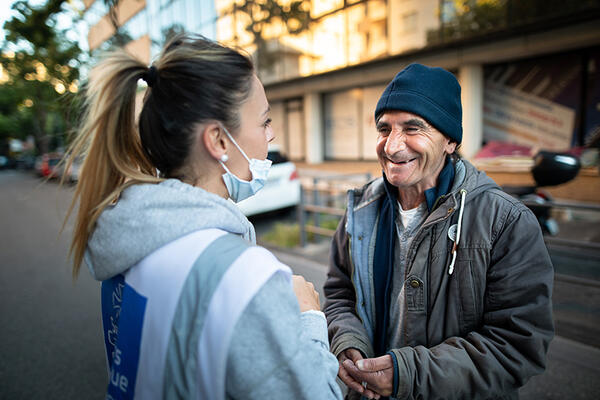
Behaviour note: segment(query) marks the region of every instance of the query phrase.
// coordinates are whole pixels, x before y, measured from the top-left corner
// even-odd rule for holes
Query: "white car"
[[[83,162],[82,158],[81,158],[74,159],[69,172],[68,178],[70,182],[74,183],[78,182],[81,168]]]
[[[258,214],[298,205],[300,201],[300,182],[295,165],[284,156],[275,148],[269,150],[267,158],[272,161],[272,165],[269,171],[267,182],[263,188],[255,195],[236,204],[246,216]]]

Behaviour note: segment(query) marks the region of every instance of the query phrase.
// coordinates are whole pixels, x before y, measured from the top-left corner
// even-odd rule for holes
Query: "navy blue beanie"
[[[433,68],[418,64],[412,64],[399,72],[386,88],[378,101],[375,111],[375,121],[384,111],[393,110],[410,112],[422,117],[442,133],[460,144],[462,140],[462,120],[461,89],[457,80],[453,74],[441,68]]]

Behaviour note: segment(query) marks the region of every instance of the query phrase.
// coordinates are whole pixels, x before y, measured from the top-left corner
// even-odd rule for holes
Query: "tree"
[[[4,129],[21,129],[29,125],[36,144],[37,153],[47,152],[54,137],[64,135],[69,128],[73,118],[69,111],[73,99],[78,90],[78,83],[81,51],[77,43],[67,38],[66,30],[60,30],[57,26],[57,16],[68,11],[64,6],[67,0],[49,0],[43,6],[33,6],[22,0],[13,4],[12,9],[18,13],[2,27],[6,32],[6,39],[1,48],[0,62],[7,77],[0,91],[0,103],[6,103],[7,92],[11,93],[13,107],[5,107],[2,111],[4,122]],[[15,131],[12,136],[22,136],[26,133]],[[6,123],[7,119],[13,123]]]
[[[508,9],[506,0],[440,0],[439,6],[440,28],[428,32],[428,44],[434,44],[440,42],[445,42],[461,39],[495,30],[505,29],[507,22],[507,11]]]
[[[286,31],[291,34],[298,34],[308,29],[311,21],[310,16],[310,10],[311,0],[294,0],[290,1],[272,0],[244,0],[242,1],[234,1],[230,11],[235,16],[238,12],[243,14],[248,18],[244,29],[253,37],[253,43],[256,47],[254,55],[255,61],[259,70],[269,70],[277,60],[277,52],[269,48],[265,35],[266,27],[272,24],[282,24]]]
[[[225,12],[235,16],[242,14],[246,17],[247,22],[244,28],[252,37],[255,48],[254,59],[259,70],[269,70],[277,60],[277,51],[269,48],[265,33],[266,27],[272,24],[282,24],[286,31],[291,34],[298,34],[308,29],[311,21],[310,16],[310,8],[312,0],[233,0],[230,9]],[[119,23],[118,12],[119,0],[103,0],[109,9],[108,15],[115,32],[111,43],[119,47],[124,46],[129,40]],[[170,27],[163,31],[163,37],[168,37],[177,32],[182,27],[175,23],[174,28]]]
[[[0,155],[4,155],[9,153],[9,139],[26,139],[26,133],[32,131],[33,125],[33,120],[31,111],[26,105],[21,103],[21,94],[18,89],[13,85],[5,84],[0,86]]]
[[[496,32],[530,24],[568,16],[584,15],[597,12],[600,5],[600,0],[582,0],[576,1],[548,0],[439,0],[440,29],[428,31],[428,44],[434,44],[459,40],[492,32]]]

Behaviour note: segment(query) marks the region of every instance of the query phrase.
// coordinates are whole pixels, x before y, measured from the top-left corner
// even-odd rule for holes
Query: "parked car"
[[[42,176],[42,171],[43,157],[41,156],[37,156],[35,160],[34,167],[34,169],[36,173],[38,176]]]
[[[300,183],[296,167],[293,162],[289,161],[275,146],[269,150],[267,158],[271,160],[273,164],[270,169],[267,181],[264,187],[255,195],[237,204],[243,213],[248,216],[267,212],[298,205],[300,201]]]
[[[57,153],[46,153],[41,156],[36,162],[36,170],[40,176],[50,178],[56,178],[60,177],[60,173],[57,167],[61,159],[61,155]]]
[[[69,182],[74,183],[78,182],[80,170],[83,163],[83,162],[82,158],[77,158],[75,159],[74,159],[65,178],[65,180]]]
[[[8,157],[4,156],[0,156],[0,169],[4,169],[9,167],[9,161]]]
[[[36,160],[34,156],[32,155],[26,154],[28,155],[20,155],[16,160],[16,167],[17,169],[26,170],[30,170],[34,168]]]

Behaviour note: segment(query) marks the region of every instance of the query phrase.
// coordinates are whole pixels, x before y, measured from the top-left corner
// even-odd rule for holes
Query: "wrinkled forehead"
[[[379,128],[383,126],[399,127],[410,126],[416,127],[440,134],[449,140],[450,137],[437,129],[437,128],[424,118],[417,114],[400,110],[390,110],[382,113],[376,121],[376,127]]]
[[[384,112],[379,115],[376,121],[376,124],[382,123],[391,124],[403,124],[408,121],[415,122],[419,122],[426,126],[431,126],[431,124],[424,118],[417,114],[405,111],[399,110],[390,110]]]

